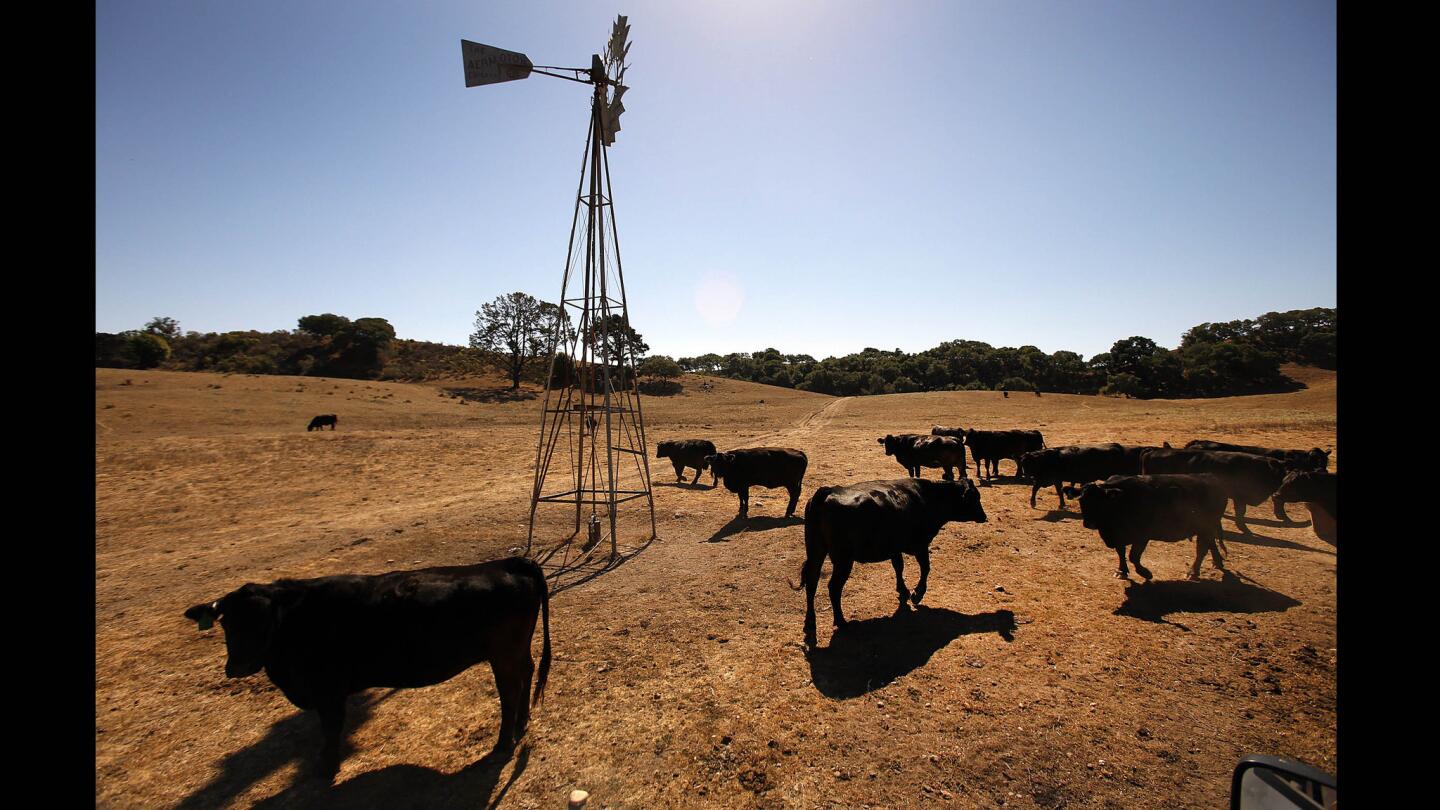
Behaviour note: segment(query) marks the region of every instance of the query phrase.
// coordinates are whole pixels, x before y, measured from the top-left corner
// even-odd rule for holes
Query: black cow
[[[968,429],[965,433],[965,441],[977,466],[977,477],[994,478],[999,472],[998,462],[1003,459],[1013,460],[1017,466],[1017,476],[1025,476],[1022,458],[1024,454],[1046,448],[1043,437],[1039,430],[1009,430],[987,431]],[[982,471],[982,462],[986,469]]]
[[[282,579],[268,585],[249,583],[215,601],[192,606],[183,614],[205,630],[218,618],[224,630],[227,653],[225,673],[230,679],[249,676],[264,668],[271,681],[300,709],[318,711],[324,736],[320,762],[320,775],[331,778],[338,769],[346,696],[372,687],[415,688],[440,683],[481,662],[490,661],[501,703],[501,723],[496,750],[508,752],[523,735],[528,721],[533,665],[530,646],[538,612],[544,619],[544,645],[534,689],[534,703],[541,701],[551,661],[547,585],[541,568],[528,558],[515,557],[468,566],[439,567],[372,575],[343,575],[306,579]]]
[[[1308,450],[1289,450],[1231,444],[1204,440],[1192,440],[1186,444],[1185,449],[1212,450],[1247,453],[1269,457],[1281,462],[1290,471],[1328,470],[1330,450],[1322,450],[1315,448]]]
[[[1187,449],[1157,449],[1143,455],[1141,472],[1146,474],[1185,473],[1211,473],[1217,475],[1224,484],[1234,504],[1237,528],[1244,534],[1253,534],[1244,521],[1246,506],[1256,506],[1276,493],[1286,474],[1285,465],[1271,458],[1240,452]],[[1291,522],[1279,500],[1272,500],[1276,517],[1287,524]]]
[[[1110,477],[1102,483],[1088,483],[1082,488],[1079,499],[1084,527],[1098,531],[1106,546],[1115,550],[1120,563],[1115,577],[1129,579],[1124,547],[1130,546],[1129,559],[1138,573],[1148,582],[1153,574],[1141,564],[1141,556],[1149,541],[1177,541],[1196,537],[1196,555],[1188,579],[1197,579],[1204,554],[1208,550],[1216,568],[1224,568],[1218,547],[1222,533],[1220,521],[1228,495],[1223,483],[1214,475],[1119,475]]]
[[[695,476],[691,483],[697,483],[703,470],[709,468],[706,457],[717,453],[717,448],[711,441],[695,439],[685,440],[663,441],[658,443],[656,458],[670,458],[679,482],[684,482],[683,472],[686,467],[695,469]],[[717,483],[712,469],[712,488]]]
[[[968,468],[963,440],[947,436],[910,434],[899,434],[877,439],[878,443],[884,446],[886,455],[893,455],[911,477],[921,477],[921,467],[942,468],[944,480],[954,480],[954,467],[960,468],[962,477],[968,477]]]
[[[312,418],[307,428],[307,432],[323,428],[326,424],[334,431],[338,422],[338,417],[334,414],[318,415]]]
[[[806,560],[801,568],[801,580],[806,592],[805,642],[813,646],[816,642],[814,599],[825,558],[830,557],[833,568],[828,585],[835,627],[846,625],[841,603],[842,590],[854,563],[891,562],[896,573],[896,588],[902,610],[910,599],[918,606],[927,588],[930,543],[944,524],[951,521],[987,522],[978,490],[969,479],[950,482],[908,478],[888,481],[870,481],[847,486],[819,488],[809,501],[805,513]],[[922,576],[912,595],[905,587],[903,576],[903,553],[916,557]]]
[[[1275,500],[1283,504],[1293,502],[1305,503],[1312,517],[1312,529],[1319,538],[1333,545],[1338,545],[1337,510],[1338,474],[1313,470],[1309,471],[1292,471],[1287,474],[1275,496]]]
[[[703,460],[712,467],[712,475],[724,481],[725,488],[739,496],[739,518],[748,517],[749,489],[755,485],[770,488],[784,487],[789,492],[789,501],[785,514],[786,518],[794,515],[804,474],[808,464],[808,458],[802,451],[789,448],[762,447],[735,450],[708,456]]]
[[[1055,486],[1060,509],[1065,509],[1065,493],[1063,485],[1068,481],[1074,487],[1090,482],[1105,479],[1115,475],[1135,475],[1141,472],[1140,458],[1147,452],[1158,448],[1146,446],[1122,446],[1118,442],[1098,445],[1080,445],[1064,446],[1025,453],[1021,459],[1022,468],[1033,485],[1029,503],[1034,509],[1037,490],[1046,486]]]

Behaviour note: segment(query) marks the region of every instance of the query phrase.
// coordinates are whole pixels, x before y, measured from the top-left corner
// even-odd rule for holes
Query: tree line
[[[394,327],[384,318],[365,317],[352,320],[343,316],[329,313],[300,317],[295,331],[233,331],[221,333],[182,332],[173,318],[156,317],[141,329],[114,334],[96,332],[96,366],[107,367],[263,374],[306,375],[358,378],[378,378],[388,369],[392,378],[403,378],[408,370],[423,374],[440,358],[453,354],[454,347],[396,339]]]
[[[1336,310],[1330,307],[1267,313],[1253,320],[1201,324],[1186,331],[1179,348],[1167,349],[1140,335],[1116,341],[1108,351],[1086,359],[1072,351],[1062,350],[1047,354],[1033,346],[997,348],[983,342],[957,339],[918,353],[867,348],[858,353],[819,360],[809,355],[788,355],[771,348],[759,352],[677,358],[683,371],[704,373],[840,396],[956,390],[1003,390],[1127,396],[1139,398],[1184,398],[1225,396],[1293,390],[1298,386],[1279,371],[1281,363],[1292,362],[1332,369],[1336,367]]]
[[[554,341],[587,348],[595,363],[610,363],[613,377],[623,382],[630,362],[657,392],[677,390],[672,381],[686,371],[842,396],[956,390],[1001,390],[1175,398],[1223,396],[1291,390],[1298,386],[1279,371],[1284,362],[1336,368],[1336,309],[1322,308],[1267,313],[1255,319],[1201,324],[1186,331],[1178,348],[1167,349],[1140,335],[1116,341],[1110,350],[1087,359],[1072,351],[1043,352],[1033,346],[997,348],[980,341],[952,340],[918,353],[867,348],[858,353],[819,360],[809,355],[788,355],[770,347],[760,352],[677,358],[652,354],[642,335],[617,313],[580,328],[563,308],[517,291],[497,298],[477,311],[468,347],[399,339],[385,318],[349,318],[329,313],[300,317],[294,331],[182,332],[174,318],[156,317],[140,329],[114,334],[96,333],[96,366],[411,380],[500,372],[518,389],[521,381],[544,382]],[[576,370],[558,362],[554,382],[567,380]]]

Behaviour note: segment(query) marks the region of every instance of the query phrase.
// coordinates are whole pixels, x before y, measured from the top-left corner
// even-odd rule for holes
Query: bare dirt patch
[[[736,523],[737,498],[720,487],[676,485],[669,464],[651,462],[660,539],[626,565],[554,597],[552,621],[556,660],[546,703],[536,712],[525,750],[507,762],[485,760],[499,725],[493,682],[483,666],[427,690],[377,690],[352,698],[348,756],[331,788],[303,778],[319,742],[318,723],[289,704],[262,676],[226,681],[221,630],[198,633],[180,612],[249,581],[461,563],[502,556],[523,543],[539,409],[535,400],[468,401],[443,390],[496,391],[504,381],[484,379],[433,384],[105,370],[96,371],[96,716],[97,804],[113,807],[326,806],[557,806],[574,786],[591,791],[594,806],[825,807],[829,806],[1216,807],[1226,800],[1230,767],[1245,752],[1281,753],[1335,772],[1335,551],[1305,527],[1283,526],[1252,509],[1255,539],[1227,532],[1229,576],[1204,565],[1202,582],[1183,582],[1190,551],[1181,544],[1152,544],[1145,560],[1158,579],[1146,586],[1113,579],[1114,557],[1072,512],[1056,511],[1053,490],[1028,507],[1029,488],[1007,478],[981,490],[990,523],[950,525],[939,534],[925,607],[896,616],[890,566],[857,566],[844,595],[854,628],[833,638],[821,603],[819,649],[806,652],[802,639],[803,594],[788,589],[803,560],[802,524],[783,519],[784,491],[754,490],[749,521]],[[802,499],[822,485],[904,475],[874,438],[939,425],[1040,428],[1049,444],[1104,441],[1155,444],[1207,437],[1286,447],[1334,445],[1335,375],[1305,369],[1306,390],[1288,394],[1176,402],[964,392],[841,399],[720,379],[708,393],[690,376],[680,395],[643,398],[650,445],[667,438],[710,437],[721,449],[765,444],[799,447],[811,457]],[[305,432],[311,415],[338,413],[338,431]]]

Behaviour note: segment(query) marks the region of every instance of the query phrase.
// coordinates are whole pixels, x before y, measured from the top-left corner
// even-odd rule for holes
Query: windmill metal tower
[[[592,55],[590,68],[534,67],[525,55],[462,40],[468,86],[527,78],[532,72],[593,85],[591,112],[560,296],[560,317],[555,318],[535,462],[526,549],[529,556],[538,542],[558,541],[539,557],[543,564],[559,554],[562,571],[587,566],[598,559],[605,566],[643,548],[657,534],[646,444],[608,162],[608,150],[620,128],[629,28],[626,16],[618,16],[603,55]],[[642,545],[621,544],[621,535],[644,540]],[[570,72],[572,76],[550,73],[545,69]]]

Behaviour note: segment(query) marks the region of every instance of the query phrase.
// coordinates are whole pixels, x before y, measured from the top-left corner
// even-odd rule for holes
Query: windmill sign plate
[[[524,79],[530,75],[534,63],[524,54],[505,50],[462,39],[462,52],[464,63],[466,87]]]

